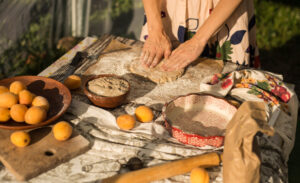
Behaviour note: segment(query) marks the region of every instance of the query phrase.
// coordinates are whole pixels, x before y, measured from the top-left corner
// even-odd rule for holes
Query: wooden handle
[[[200,166],[205,168],[206,167],[210,167],[217,166],[219,165],[221,160],[220,159],[219,155],[216,153],[210,153],[206,154],[200,155],[197,156],[181,160],[174,161],[169,163],[166,163],[159,165],[130,172],[122,174],[107,178],[102,180],[101,183],[129,183],[127,182],[134,183],[145,183],[166,178],[190,172],[192,169]]]

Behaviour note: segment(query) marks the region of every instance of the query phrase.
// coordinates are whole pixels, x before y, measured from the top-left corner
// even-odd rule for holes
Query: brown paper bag
[[[264,102],[255,102],[247,101],[242,104],[239,108],[236,113],[227,126],[225,140],[223,158],[223,179],[224,183],[259,183],[260,177],[260,161],[258,156],[254,151],[254,137],[258,131],[269,135],[275,134],[273,128],[268,125],[266,112]]]

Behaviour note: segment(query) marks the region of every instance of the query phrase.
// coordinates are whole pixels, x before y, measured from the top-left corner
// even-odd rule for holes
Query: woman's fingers
[[[161,67],[164,71],[166,71],[173,61],[172,57],[170,57],[170,59],[169,57]]]
[[[174,65],[181,56],[178,52],[178,51],[176,48],[170,55],[166,62],[165,63],[162,67],[163,69],[167,71],[172,65]]]
[[[178,70],[182,69],[189,65],[190,62],[191,64],[191,61],[187,60],[185,62],[181,62],[181,63],[177,65],[175,69]]]
[[[199,57],[203,50],[203,46],[195,43],[194,41],[189,40],[182,44],[177,48],[173,51],[169,59],[168,60],[162,67],[165,71],[173,71],[181,69],[187,66],[193,61]]]
[[[153,51],[151,52],[150,52],[149,56],[145,63],[147,67],[151,67],[150,66],[152,63],[155,57],[156,53]]]
[[[167,60],[162,67],[163,70],[168,71],[171,69],[172,69],[172,68],[174,65],[175,64],[179,61],[179,57],[170,56],[169,60],[168,58]]]
[[[178,47],[174,50],[172,52],[170,56],[170,57],[174,57],[175,56],[180,55],[181,49],[180,50],[181,46],[180,46]]]
[[[141,53],[140,58],[140,60],[143,64],[148,51],[148,47],[144,45],[144,46]]]
[[[168,60],[165,63],[162,67],[163,70],[168,71],[174,71],[179,70],[187,66],[191,61],[191,59],[190,61],[187,55],[186,57],[184,53],[183,55],[180,50],[176,53],[172,54]]]
[[[144,49],[141,53],[140,58],[141,62],[142,61],[145,54],[145,53]]]
[[[154,68],[161,60],[163,56],[163,52],[162,51],[158,51],[156,54],[156,55],[153,61],[150,66],[150,68]]]
[[[149,51],[145,51],[143,58],[143,60],[142,60],[145,65],[146,63],[146,62],[148,59],[150,54]]]
[[[169,59],[170,56],[172,52],[171,53],[171,49],[168,49],[164,51],[164,57],[165,59]]]
[[[174,63],[167,67],[166,71],[170,71],[168,72],[172,71],[175,71],[179,69],[179,65],[181,65],[182,58],[177,58],[179,59],[174,60]]]
[[[172,46],[168,36],[163,33],[164,34],[152,34],[152,36],[149,36],[147,40],[145,41],[144,45],[140,58],[141,62],[144,67],[149,67],[153,68],[154,67],[161,61],[163,57],[169,58],[169,57],[171,53],[171,48]]]

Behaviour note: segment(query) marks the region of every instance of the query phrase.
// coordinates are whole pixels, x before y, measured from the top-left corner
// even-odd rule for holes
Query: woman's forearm
[[[211,14],[204,23],[198,30],[195,36],[195,38],[199,40],[201,42],[206,43],[210,38],[224,23],[231,15],[237,7],[242,1],[243,0],[220,0],[219,2]]]
[[[145,41],[141,55],[140,59],[145,67],[148,67],[152,68],[156,66],[162,59],[163,57],[167,59],[171,53],[171,50],[172,46],[169,38],[167,34],[165,33],[161,15],[161,0],[143,0],[144,7],[147,20],[148,33],[148,37]]]
[[[160,5],[161,5],[160,0],[143,0],[144,8],[146,14],[148,27],[149,34],[150,34],[163,31],[163,25],[162,23]]]

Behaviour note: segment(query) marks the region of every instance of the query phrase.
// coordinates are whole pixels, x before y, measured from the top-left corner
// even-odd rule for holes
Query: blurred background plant
[[[42,4],[37,4],[36,6],[32,6],[33,12],[39,14],[39,16],[34,17],[28,28],[24,33],[20,33],[21,37],[13,39],[15,38],[10,39],[10,37],[5,37],[5,35],[14,34],[14,31],[10,29],[13,27],[5,24],[13,24],[18,22],[6,21],[7,19],[11,20],[10,16],[5,19],[4,15],[1,14],[2,22],[1,29],[1,48],[0,65],[1,63],[0,72],[0,78],[16,75],[26,74],[33,73],[37,73],[40,67],[48,65],[52,62],[48,60],[49,54],[53,57],[54,52],[47,52],[46,50],[48,41],[47,36],[50,30],[49,25],[50,14],[46,14],[42,11],[48,8],[47,4],[46,2],[45,6],[39,6]],[[15,35],[10,35],[12,37]],[[38,60],[45,60],[41,61]],[[9,29],[6,28],[9,27]]]
[[[72,29],[72,3],[80,2],[85,3],[89,1],[91,5],[83,4],[91,8],[86,11],[78,12],[88,14],[87,18],[88,24],[83,23],[82,25],[88,25],[85,31],[90,36],[100,36],[104,34],[113,34],[134,39],[139,39],[139,35],[143,20],[143,6],[141,0],[50,0],[0,0],[0,79],[17,75],[34,75],[40,72],[61,56],[85,36],[84,34],[75,38]],[[300,97],[300,64],[299,60],[300,56],[300,0],[254,0],[256,10],[257,40],[260,51],[262,65],[262,69],[278,73],[283,74],[286,81],[296,84],[296,92]],[[297,172],[300,167],[300,143],[296,143],[289,162],[289,166],[290,182],[299,182],[300,174]],[[299,131],[296,140],[300,141]],[[85,21],[75,16],[76,21],[78,20]]]
[[[256,15],[257,29],[257,41],[260,48],[266,49],[270,49],[282,46],[291,39],[295,36],[300,34],[300,11],[299,0],[296,4],[296,1],[288,1],[280,0],[282,1],[259,0],[255,0]]]
[[[137,0],[111,0],[91,1],[89,16],[87,16],[88,26],[85,30],[75,30],[75,35],[73,29],[77,26],[83,27],[86,23],[82,15],[88,12],[83,10],[87,5],[87,0],[26,0],[22,1],[16,0],[0,0],[0,79],[18,75],[32,75],[37,74],[44,69],[61,56],[85,36],[85,32],[88,31],[88,35],[93,36],[100,36],[104,34],[113,34],[134,39],[138,38],[139,30],[142,24],[143,12],[143,7],[141,1]],[[72,27],[73,20],[74,18],[77,25]],[[76,11],[75,15],[72,11]]]

